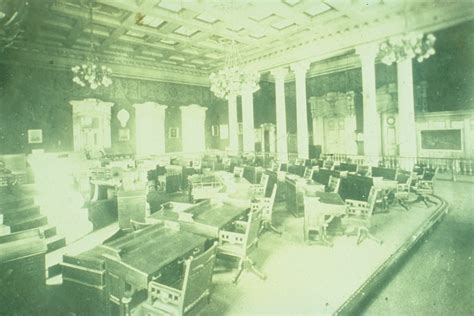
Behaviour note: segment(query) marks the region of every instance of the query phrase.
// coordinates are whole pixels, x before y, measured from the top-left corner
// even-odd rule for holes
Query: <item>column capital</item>
[[[309,69],[310,63],[309,61],[301,61],[296,63],[295,63],[290,66],[295,75],[305,75],[307,70]]]
[[[276,81],[280,81],[284,80],[287,74],[288,74],[288,70],[285,66],[285,68],[279,68],[273,69],[270,71],[271,75],[275,78]]]
[[[165,110],[168,106],[159,104],[160,103],[150,101],[148,102],[133,104],[133,106],[136,110],[137,108],[144,109],[161,109]]]
[[[362,64],[363,63],[374,63],[377,55],[379,51],[379,45],[376,43],[367,43],[356,47],[356,53],[360,56]]]
[[[181,106],[179,107],[182,112],[185,111],[195,111],[195,112],[199,111],[203,111],[203,112],[207,111],[208,108],[203,106],[201,106],[197,104],[191,104],[187,106]]]

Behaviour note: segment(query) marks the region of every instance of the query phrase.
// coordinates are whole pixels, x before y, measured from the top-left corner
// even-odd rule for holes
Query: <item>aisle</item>
[[[438,181],[435,187],[435,192],[449,203],[449,213],[426,238],[420,246],[399,272],[368,308],[363,315],[474,315],[474,208],[472,198],[474,191],[474,183]]]

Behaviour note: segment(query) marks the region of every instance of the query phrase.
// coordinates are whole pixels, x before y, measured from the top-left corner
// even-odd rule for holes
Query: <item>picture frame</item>
[[[179,138],[179,128],[177,127],[170,127],[168,131],[168,138],[173,139]]]
[[[211,128],[211,135],[214,137],[216,137],[220,135],[220,130],[219,125],[212,125]]]
[[[28,132],[28,143],[31,144],[38,144],[43,143],[43,138],[42,129],[29,129]]]
[[[129,141],[130,139],[130,130],[127,128],[121,128],[123,129],[119,129],[118,140],[122,142]]]
[[[463,136],[462,129],[426,129],[419,132],[421,143],[421,150],[440,151],[464,151],[463,141],[464,142]]]

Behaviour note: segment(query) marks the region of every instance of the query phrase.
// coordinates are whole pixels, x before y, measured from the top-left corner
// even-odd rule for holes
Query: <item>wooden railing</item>
[[[453,181],[456,181],[458,176],[474,176],[474,158],[443,158],[421,157],[413,157],[407,158],[395,156],[383,156],[376,158],[380,165],[389,168],[401,168],[401,164],[400,161],[404,159],[411,160],[415,163],[424,165],[430,168],[437,169],[437,174],[442,174],[449,175]],[[336,162],[349,162],[359,164],[367,163],[367,157],[355,155],[339,154],[327,154],[323,156],[327,159]]]

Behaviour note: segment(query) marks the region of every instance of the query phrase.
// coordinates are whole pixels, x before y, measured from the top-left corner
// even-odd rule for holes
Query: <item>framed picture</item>
[[[129,141],[130,139],[130,130],[127,128],[121,128],[123,129],[119,129],[119,133],[118,137],[119,141]]]
[[[169,129],[168,138],[179,138],[179,128],[175,127],[170,127]]]
[[[43,142],[43,138],[42,131],[41,129],[30,129],[32,130],[28,130],[28,143],[32,144],[35,143],[41,143]]]
[[[423,130],[420,132],[421,140],[421,148],[425,150],[446,150],[459,151],[463,150],[463,146],[462,131],[459,129],[442,129],[438,130]]]
[[[212,125],[211,128],[211,135],[215,137],[218,136],[219,136],[219,131],[220,133],[219,126],[220,125]]]

